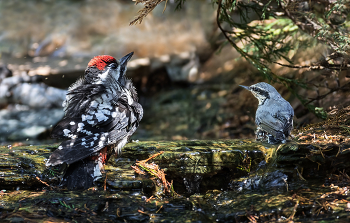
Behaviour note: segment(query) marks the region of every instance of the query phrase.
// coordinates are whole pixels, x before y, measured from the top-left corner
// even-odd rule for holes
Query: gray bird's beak
[[[250,87],[242,85],[239,85],[239,86],[244,88],[250,91]]]
[[[126,67],[127,63],[133,55],[135,53],[132,52],[128,54],[123,57],[119,60],[121,66]]]

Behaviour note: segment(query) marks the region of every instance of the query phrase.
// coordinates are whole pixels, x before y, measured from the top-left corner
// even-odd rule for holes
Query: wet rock
[[[44,132],[47,128],[43,126],[32,126],[27,128],[26,128],[15,131],[8,136],[8,139],[11,140],[16,140],[25,139],[34,138],[38,135]]]
[[[1,80],[0,82],[4,79],[8,77],[11,77],[12,76],[12,72],[11,70],[7,68],[8,67],[4,65],[0,65],[0,80]]]
[[[190,52],[185,52],[178,54],[173,54],[169,62],[165,65],[166,67],[167,72],[170,78],[173,82],[193,82],[197,80],[197,76],[199,72],[200,62],[199,64],[199,59],[195,52],[194,52],[188,51]]]
[[[11,103],[20,103],[28,106],[32,108],[57,108],[61,107],[63,101],[66,95],[66,91],[52,87],[47,86],[44,84],[33,84],[25,83],[16,86],[12,90],[12,98]]]
[[[197,174],[190,177],[184,177],[183,181],[186,188],[188,194],[200,193],[200,189],[202,178],[202,176]]]
[[[0,141],[4,142],[8,141],[36,139],[41,134],[47,131],[63,117],[62,103],[65,98],[66,90],[63,90],[48,86],[42,83],[43,79],[40,75],[30,76],[23,74],[20,76],[8,76],[12,74],[3,74],[5,78],[1,79],[0,86],[0,107],[5,108],[0,111]]]
[[[52,151],[44,146],[35,146],[13,147],[10,145],[0,147],[0,179],[1,189],[6,188],[16,189],[17,188],[22,189],[26,189],[38,186],[42,183],[36,179],[36,176],[41,176],[45,169],[45,161],[51,152]]]
[[[61,107],[62,103],[65,98],[66,91],[45,85],[44,83],[40,83],[41,79],[40,76],[32,76],[25,75],[21,76],[16,76],[8,77],[2,80],[0,84],[0,106],[5,106],[9,104],[20,104],[28,106],[30,108],[56,108]]]
[[[63,116],[64,112],[61,108],[51,109],[46,108],[40,109],[29,109],[25,107],[17,105],[10,109],[6,109],[0,110],[0,141],[4,142],[8,141],[21,140],[27,140],[37,139],[38,135],[48,130],[60,120]]]
[[[272,172],[268,172],[265,174],[261,175],[257,174],[247,178],[242,178],[237,180],[233,180],[232,184],[229,187],[238,192],[250,191],[255,190],[261,190],[265,191],[274,190],[287,190],[288,186],[287,182],[288,178],[288,176],[281,171],[277,170]]]

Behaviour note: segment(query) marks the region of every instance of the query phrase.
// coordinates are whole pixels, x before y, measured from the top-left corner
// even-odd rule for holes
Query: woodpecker
[[[97,179],[102,178],[101,169],[106,162],[113,153],[120,154],[122,148],[128,141],[131,135],[136,131],[143,116],[143,107],[139,104],[136,91],[131,81],[125,77],[128,62],[134,53],[132,52],[118,60],[109,55],[96,56],[89,62],[83,77],[79,79],[69,87],[63,104],[65,115],[52,130],[52,138],[66,138],[51,155],[46,163],[47,167],[65,163],[69,165],[67,170],[60,185],[67,186],[68,190],[85,189],[92,187]]]
[[[249,86],[239,85],[248,90],[258,99],[259,103],[256,113],[255,122],[257,126],[256,137],[257,141],[266,141],[271,144],[284,143],[286,142],[286,138],[289,136],[291,131],[293,127],[293,123],[294,111],[290,103],[283,98],[272,85],[262,82]]]

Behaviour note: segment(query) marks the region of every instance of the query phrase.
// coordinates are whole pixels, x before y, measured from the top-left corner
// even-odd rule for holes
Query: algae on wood
[[[49,156],[52,150],[46,146],[21,146],[17,147],[7,146],[2,146],[0,149],[0,185],[4,188],[14,188],[18,187],[27,188],[36,186],[40,186],[43,184],[35,178],[42,175],[46,168],[45,161]]]
[[[112,157],[105,168],[106,175],[98,183],[97,190],[75,191],[70,192],[58,187],[60,174],[55,170],[49,171],[45,166],[45,161],[56,146],[49,148],[45,146],[9,147],[0,147],[0,219],[8,222],[15,221],[80,221],[88,219],[94,222],[105,221],[189,221],[218,222],[237,221],[248,221],[254,218],[264,221],[285,220],[292,217],[296,220],[315,219],[335,219],[337,215],[344,220],[349,218],[347,206],[350,200],[346,185],[350,185],[350,179],[342,169],[349,169],[350,145],[316,145],[291,142],[284,145],[273,146],[246,140],[193,140],[191,141],[154,141],[130,143],[125,146],[121,157]],[[130,167],[135,161],[144,159],[161,151],[165,152],[152,160],[165,170],[167,180],[174,180],[174,190],[182,196],[175,199],[156,196],[157,190],[152,180],[136,175]],[[339,183],[344,187],[327,186]],[[50,188],[44,184],[50,184]]]

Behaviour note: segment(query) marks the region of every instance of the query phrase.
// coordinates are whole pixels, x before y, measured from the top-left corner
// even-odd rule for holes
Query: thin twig
[[[293,212],[292,213],[287,220],[290,220],[288,221],[293,220],[295,214],[298,206],[299,205],[299,201],[298,199],[293,209]]]
[[[330,64],[328,64],[332,66],[322,66],[318,65],[312,66],[308,66],[292,65],[284,64],[277,62],[272,62],[274,63],[284,67],[294,68],[299,69],[306,68],[310,70],[322,70],[326,69],[335,70],[347,70],[349,67],[342,65]]]
[[[139,161],[139,163],[142,163],[140,162],[145,163],[154,158],[164,153],[164,151],[162,151],[158,153],[153,155],[147,159],[145,160]]]
[[[107,172],[106,174],[104,184],[104,191],[106,191],[106,187],[107,177]]]
[[[43,181],[37,176],[36,175],[36,179],[43,184],[47,186],[51,189],[53,188],[47,183]]]
[[[350,87],[350,82],[346,83],[348,84],[343,85],[343,86],[338,88],[332,89],[327,93],[323,95],[317,96],[319,97],[314,98],[307,102],[304,106],[305,106],[316,100],[319,100],[324,98],[330,94],[333,94],[331,93],[336,92],[345,88],[349,85]]]

